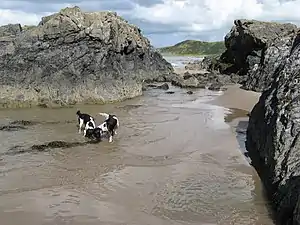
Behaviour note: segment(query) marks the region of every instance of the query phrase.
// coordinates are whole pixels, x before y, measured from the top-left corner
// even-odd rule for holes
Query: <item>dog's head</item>
[[[93,129],[87,129],[86,132],[85,137],[86,137],[93,140],[101,141],[101,138],[103,133],[101,129],[99,128],[95,128]]]
[[[78,117],[81,113],[79,109],[76,113],[77,116],[78,114]]]
[[[107,122],[105,122],[98,126],[99,130],[100,128],[102,132],[107,132],[108,131]]]
[[[101,129],[102,128],[95,128],[94,130],[94,134],[93,134],[95,139],[97,140],[101,140],[101,139],[103,132]]]
[[[90,121],[86,124],[86,129],[94,129],[95,128],[93,123]]]
[[[93,139],[94,129],[87,129],[85,133],[85,137],[90,138],[88,139]]]

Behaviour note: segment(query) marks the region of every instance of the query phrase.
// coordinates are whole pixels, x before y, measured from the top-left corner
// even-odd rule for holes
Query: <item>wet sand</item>
[[[224,94],[217,98],[211,101],[210,103],[228,108],[234,108],[244,110],[250,112],[254,106],[258,101],[261,94],[261,93],[251,91],[247,91],[240,88],[241,85],[236,84],[238,85],[233,85],[225,87],[228,89],[224,92]]]
[[[6,124],[15,120],[29,120],[37,123],[16,131],[0,131],[0,140],[2,144],[0,148],[0,212],[1,224],[62,225],[66,224],[79,225],[91,224],[120,225],[149,224],[153,225],[206,224],[259,224],[268,225],[273,224],[263,192],[261,184],[255,171],[248,163],[242,153],[241,141],[244,136],[238,136],[233,123],[235,119],[228,119],[228,114],[237,112],[229,107],[248,110],[253,102],[241,101],[244,105],[240,107],[237,102],[231,104],[222,97],[222,92],[215,92],[207,90],[196,90],[193,95],[187,95],[185,90],[171,87],[175,94],[167,94],[162,90],[150,90],[145,92],[143,96],[117,104],[101,106],[81,106],[80,110],[95,115],[97,123],[104,119],[96,113],[101,112],[115,113],[120,119],[120,128],[113,143],[103,142],[96,144],[87,144],[85,139],[77,133],[75,112],[78,108],[56,109],[38,109],[4,110],[0,111],[0,124]],[[71,143],[81,142],[85,144],[76,147],[47,149],[41,151],[17,151],[21,148],[29,149],[33,145],[59,140]]]

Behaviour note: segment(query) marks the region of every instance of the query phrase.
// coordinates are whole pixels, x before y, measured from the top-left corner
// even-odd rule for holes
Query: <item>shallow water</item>
[[[174,68],[184,68],[185,64],[187,64],[189,62],[197,60],[201,60],[204,58],[202,57],[186,56],[177,56],[165,55],[164,58],[170,63],[171,63]]]
[[[193,224],[272,224],[258,177],[240,151],[243,147],[236,138],[235,128],[225,121],[231,110],[206,103],[222,93],[205,90],[196,91],[193,95],[187,95],[185,90],[173,88],[176,93],[172,95],[167,94],[162,90],[150,90],[145,92],[144,96],[118,104],[102,106],[81,106],[80,110],[94,115],[98,123],[104,119],[96,113],[103,112],[115,113],[120,118],[120,128],[112,144],[106,141],[96,144],[88,144],[71,148],[56,148],[43,151],[35,151],[17,152],[17,148],[28,148],[35,144],[43,144],[51,141],[82,142],[86,141],[77,131],[75,115],[77,108],[57,109],[38,109],[6,110],[0,111],[0,124],[6,124],[15,120],[29,120],[38,122],[21,130],[15,131],[0,131],[0,212],[1,224],[8,225],[28,224],[32,225],[51,224],[63,225],[104,224],[110,225],[123,224],[149,224],[154,225]]]

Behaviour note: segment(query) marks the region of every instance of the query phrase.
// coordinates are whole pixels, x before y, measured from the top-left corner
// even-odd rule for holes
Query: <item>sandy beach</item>
[[[229,85],[231,86],[226,86],[227,90],[225,90],[223,95],[222,95],[210,102],[210,103],[228,108],[232,108],[239,109],[251,112],[251,111],[254,106],[258,101],[261,94],[261,93],[251,91],[247,91],[240,88],[241,85]]]
[[[194,94],[188,95],[187,90],[169,85],[174,94],[166,94],[164,90],[152,89],[146,90],[143,96],[120,103],[104,105],[87,105],[79,107],[83,111],[95,116],[99,111],[117,114],[121,122],[121,126],[113,143],[88,144],[77,132],[75,114],[77,108],[45,109],[40,108],[5,110],[0,111],[0,122],[3,124],[18,120],[36,121],[32,125],[16,131],[1,131],[0,140],[2,144],[0,148],[0,178],[0,218],[4,224],[29,224],[33,225],[48,224],[66,225],[66,221],[70,224],[109,225],[126,224],[197,225],[237,224],[242,225],[256,224],[273,225],[262,185],[255,171],[249,164],[243,154],[246,128],[248,119],[246,115],[258,100],[259,94],[242,90],[237,85],[229,86],[225,92],[202,89],[193,89]],[[33,145],[43,145],[52,141],[63,141],[69,143],[83,143],[78,147],[46,149],[42,151],[34,151]],[[97,122],[102,119],[96,116]]]

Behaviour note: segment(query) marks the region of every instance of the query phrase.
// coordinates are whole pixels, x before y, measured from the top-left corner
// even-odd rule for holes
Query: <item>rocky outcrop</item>
[[[169,80],[168,76],[173,73],[173,68],[160,54],[154,51],[148,39],[142,36],[140,29],[111,12],[97,12],[87,13],[83,12],[77,7],[63,9],[59,12],[43,18],[38,26],[34,26],[22,28],[19,24],[0,26],[0,107],[17,107],[35,105],[66,105],[78,103],[102,103],[114,101],[119,101],[137,96],[142,93],[142,80]]]
[[[236,75],[228,76],[230,75],[224,75],[216,73],[206,72],[197,72],[193,73],[185,72],[182,76],[178,76],[173,78],[171,82],[173,86],[177,86],[183,88],[207,88],[211,90],[221,90],[226,85],[235,84],[240,82],[241,77]]]
[[[234,25],[230,31],[225,37],[225,42],[226,50],[217,61],[215,59],[211,64],[211,68],[218,71],[223,74],[233,74],[246,75],[247,78],[243,84],[244,89],[256,91],[263,91],[269,86],[273,78],[272,76],[280,63],[283,60],[287,57],[291,49],[292,43],[297,31],[297,26],[289,23],[284,23],[265,22],[253,20],[235,20]]]
[[[263,92],[258,102],[251,112],[247,132],[246,146],[253,165],[258,172],[265,186],[276,211],[275,215],[279,223],[283,225],[300,225],[300,73],[300,34],[298,34],[287,57],[282,59],[272,76],[274,78],[269,88]]]
[[[187,63],[185,67],[186,70],[201,70],[214,71],[218,71],[218,68],[215,68],[216,64],[217,66],[219,56],[207,56],[200,60],[195,60]]]

